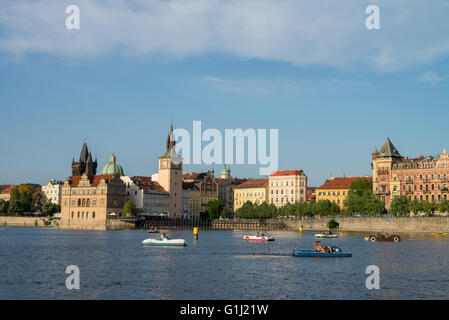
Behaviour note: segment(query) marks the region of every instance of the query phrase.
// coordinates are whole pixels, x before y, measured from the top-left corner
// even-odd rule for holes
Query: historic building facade
[[[423,156],[421,155],[416,158],[402,157],[391,141],[387,138],[379,152],[376,147],[372,154],[373,186],[373,192],[378,198],[386,203],[386,207],[389,208],[391,201],[398,196],[405,196],[412,200],[437,202],[448,198],[449,157],[445,148],[439,156]]]
[[[118,176],[110,175],[97,175],[89,176],[85,173],[81,176],[73,176],[67,179],[62,187],[61,208],[61,228],[76,229],[107,230],[107,219],[111,217],[119,215],[126,201],[126,186]]]
[[[281,207],[287,203],[304,202],[306,201],[307,189],[307,177],[302,170],[288,170],[284,171],[280,171],[274,172],[270,175],[268,180],[269,182],[269,203],[273,204],[277,207]]]
[[[189,194],[190,208],[190,217],[196,219],[200,218],[206,214],[207,210],[206,205],[210,201],[218,200],[218,195],[219,185],[216,178],[213,175],[213,171],[210,171],[206,173],[192,173],[183,175],[183,189],[188,190]]]
[[[234,187],[234,211],[236,211],[244,205],[248,201],[254,204],[259,205],[264,202],[268,202],[268,179],[254,179],[252,180],[248,180],[239,185]]]
[[[126,186],[120,178],[119,174],[96,175],[97,161],[93,162],[90,152],[88,152],[87,145],[84,143],[81,153],[80,160],[77,164],[72,159],[72,176],[64,181],[61,190],[61,220],[60,224],[61,228],[76,229],[106,230],[108,227],[107,219],[120,215],[126,201]]]
[[[42,192],[48,200],[49,200],[54,204],[61,205],[61,194],[63,183],[62,181],[55,181],[55,179],[47,183],[47,185],[43,186],[42,187]]]
[[[172,218],[181,218],[183,211],[182,199],[183,195],[182,182],[182,163],[183,159],[175,152],[175,138],[172,125],[171,124],[169,133],[167,137],[166,146],[166,151],[159,159],[157,182],[161,185],[164,190],[169,193],[169,197],[168,216]]]
[[[315,190],[316,197],[316,201],[328,200],[340,206],[341,210],[344,206],[344,203],[347,198],[350,188],[352,183],[357,181],[360,179],[365,179],[370,182],[372,181],[372,177],[332,177],[331,179],[324,181],[326,182]]]

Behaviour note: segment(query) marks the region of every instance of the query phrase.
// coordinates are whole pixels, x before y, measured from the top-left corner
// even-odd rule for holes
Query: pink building
[[[375,149],[372,155],[373,183],[373,192],[382,200],[385,202],[388,209],[391,200],[398,196],[407,196],[410,200],[427,201],[440,201],[448,198],[449,159],[446,149],[439,156],[423,156],[421,155],[416,158],[402,157],[388,138],[380,150]]]

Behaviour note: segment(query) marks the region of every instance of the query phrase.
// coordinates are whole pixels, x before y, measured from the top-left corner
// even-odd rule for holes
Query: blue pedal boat
[[[298,257],[351,257],[353,253],[346,253],[339,251],[341,252],[336,252],[332,253],[328,252],[318,252],[314,250],[293,250],[293,256]]]

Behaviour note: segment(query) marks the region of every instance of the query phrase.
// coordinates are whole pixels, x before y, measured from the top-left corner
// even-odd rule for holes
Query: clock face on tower
[[[167,162],[165,159],[162,163],[162,167],[165,168],[167,168]]]

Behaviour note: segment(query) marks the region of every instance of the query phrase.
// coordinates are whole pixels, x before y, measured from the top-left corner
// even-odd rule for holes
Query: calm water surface
[[[0,299],[449,299],[449,237],[417,234],[402,234],[403,241],[399,243],[371,243],[363,240],[364,233],[340,233],[340,239],[322,239],[325,244],[337,245],[345,251],[354,253],[351,258],[302,258],[290,256],[293,249],[312,249],[313,232],[271,232],[276,238],[275,242],[261,243],[249,243],[242,240],[243,235],[252,233],[247,231],[200,231],[198,242],[193,240],[192,230],[167,231],[171,237],[187,239],[187,247],[142,247],[141,240],[154,236],[143,230],[123,231],[78,231],[41,228],[23,228],[1,227],[0,232]],[[76,265],[80,268],[81,290],[68,290],[65,285],[66,276],[65,270],[68,265]],[[367,290],[365,284],[366,277],[365,270],[368,265],[377,265],[380,269],[380,290]]]

